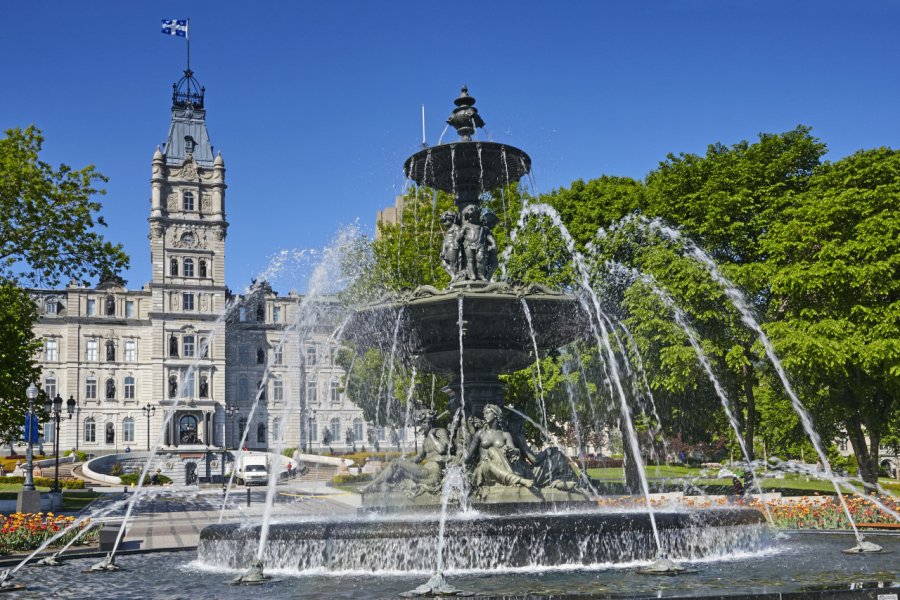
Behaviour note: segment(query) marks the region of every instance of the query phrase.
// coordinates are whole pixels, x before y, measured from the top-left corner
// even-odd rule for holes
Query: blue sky
[[[60,2],[4,2],[0,50],[5,86],[0,98],[0,124],[5,128],[35,124],[46,134],[44,160],[80,167],[90,163],[111,178],[103,202],[110,240],[123,242],[132,259],[128,287],[137,288],[150,278],[147,214],[151,155],[167,133],[172,85],[184,67],[184,41],[159,33],[161,18],[192,18],[192,68],[207,90],[208,125],[215,148],[222,151],[228,170],[227,282],[239,290],[281,249],[322,247],[342,225],[357,222],[371,233],[375,214],[403,188],[402,163],[421,141],[421,104],[426,106],[427,140],[435,144],[461,85],[467,83],[487,124],[487,137],[517,146],[531,154],[538,192],[606,174],[642,177],[670,152],[703,152],[710,142],[731,143],[807,123],[828,146],[833,160],[863,148],[895,145],[900,136],[898,113],[900,85],[900,2],[753,1],[553,2],[531,0],[457,3],[383,1],[283,2]],[[275,284],[280,291],[294,283],[290,278]]]

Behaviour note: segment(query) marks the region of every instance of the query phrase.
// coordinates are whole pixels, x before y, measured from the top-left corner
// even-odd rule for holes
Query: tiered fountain
[[[583,565],[659,558],[694,558],[759,546],[768,535],[759,511],[741,508],[662,512],[632,511],[600,511],[574,464],[555,448],[533,449],[525,441],[522,416],[504,406],[504,387],[498,376],[528,367],[540,353],[571,343],[591,329],[576,297],[541,287],[491,281],[499,253],[491,230],[498,219],[482,210],[481,197],[485,193],[518,180],[530,171],[530,158],[522,150],[504,144],[471,140],[476,129],[484,124],[465,87],[448,122],[457,130],[460,140],[417,151],[403,166],[408,177],[417,183],[455,194],[457,210],[442,215],[445,231],[441,259],[452,280],[445,290],[424,286],[357,311],[344,335],[359,348],[402,349],[398,356],[422,371],[450,376],[449,423],[441,424],[433,411],[420,410],[416,416],[424,433],[422,452],[414,459],[391,462],[364,491],[360,518],[271,524],[264,556],[265,568],[337,571],[473,570],[532,566]],[[207,527],[202,531],[199,556],[203,562],[244,568],[253,562],[261,528],[230,524]],[[461,504],[474,507],[465,517],[447,516],[449,478],[456,475],[465,467],[470,492]],[[441,591],[438,584],[421,591]]]

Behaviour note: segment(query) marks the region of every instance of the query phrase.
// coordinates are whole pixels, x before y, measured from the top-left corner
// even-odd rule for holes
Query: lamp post
[[[148,403],[146,406],[142,407],[143,412],[144,412],[147,419],[147,451],[150,452],[150,420],[151,416],[155,413],[156,407]]]
[[[26,420],[27,425],[25,435],[27,440],[25,480],[23,486],[23,490],[34,491],[35,487],[33,480],[33,445],[34,439],[32,434],[35,429],[33,422],[36,417],[34,410],[34,400],[37,398],[38,390],[33,381],[26,390],[26,396],[28,400],[28,416]]]
[[[17,497],[17,512],[26,513],[35,513],[40,511],[40,495],[35,488],[33,477],[33,451],[34,433],[36,429],[35,423],[34,402],[38,395],[38,390],[33,381],[26,390],[26,397],[28,401],[28,410],[25,422],[24,436],[27,442],[25,473],[25,480],[22,488]]]
[[[236,416],[240,413],[240,408],[234,405],[230,405],[225,407],[224,411],[227,417],[231,419],[231,423],[232,427],[230,428],[233,433],[234,427],[234,420]],[[224,445],[227,450],[227,436],[224,441]]]
[[[62,413],[63,399],[58,393],[54,399],[47,397],[44,405],[45,411],[49,414],[51,421],[55,423],[54,452],[55,459],[54,468],[54,483],[51,492],[60,492],[59,479],[59,447],[60,425],[62,417]],[[71,419],[74,413],[76,404],[75,398],[71,396],[66,403],[68,418]]]
[[[315,420],[315,410],[313,410],[308,417],[307,440],[307,453],[311,455],[312,434],[312,430],[313,424]]]

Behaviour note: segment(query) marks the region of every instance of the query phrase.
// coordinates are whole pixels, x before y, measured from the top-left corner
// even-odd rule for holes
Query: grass
[[[62,510],[66,512],[77,512],[82,510],[88,505],[96,499],[102,496],[102,494],[94,492],[78,492],[74,493],[63,493],[63,506]]]

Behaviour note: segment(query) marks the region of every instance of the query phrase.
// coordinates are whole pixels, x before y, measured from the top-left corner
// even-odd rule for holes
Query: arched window
[[[339,417],[334,417],[336,418],[331,419],[330,423],[331,439],[336,441],[340,440],[341,427]]]
[[[184,277],[194,277],[194,261],[190,258],[185,258],[183,264],[183,273]]]
[[[273,420],[273,439],[280,442],[283,441],[282,434],[281,419],[277,417]]]
[[[248,381],[243,378],[239,380],[238,389],[238,400],[247,402],[249,398],[248,385]]]
[[[179,271],[178,266],[178,261],[175,257],[170,260],[170,275],[173,276],[177,276]]]
[[[353,421],[353,431],[354,441],[363,441],[363,424],[362,419],[356,417]]]
[[[124,399],[135,399],[135,378],[132,376],[125,376],[123,383],[123,395]]]
[[[135,442],[135,427],[134,420],[130,417],[126,417],[123,421],[123,442]]]
[[[196,417],[192,415],[183,415],[179,421],[179,435],[180,443],[185,444],[195,444],[199,443],[198,429],[197,426],[198,422]]]
[[[263,423],[259,423],[257,427],[257,443],[266,444],[266,425]]]
[[[85,419],[83,427],[84,435],[84,442],[96,442],[96,425],[94,419],[90,417]]]
[[[276,403],[284,400],[284,384],[282,379],[279,377],[273,380],[273,399]]]
[[[116,395],[116,386],[114,378],[107,378],[105,385],[105,399],[115,399]]]
[[[189,191],[185,191],[183,194],[183,211],[191,211],[195,210],[195,205],[193,192]]]
[[[206,260],[200,258],[199,263],[199,278],[203,278],[207,277],[207,264]]]

